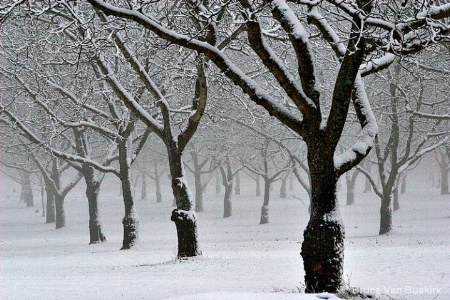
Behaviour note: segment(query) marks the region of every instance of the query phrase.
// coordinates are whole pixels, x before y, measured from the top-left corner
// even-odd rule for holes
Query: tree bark
[[[177,232],[178,242],[178,258],[181,258],[197,256],[202,254],[199,246],[198,239],[196,215],[193,205],[193,197],[185,176],[181,153],[177,151],[175,146],[169,144],[167,148],[168,152],[170,171],[172,182],[172,189],[176,204],[176,208],[172,212],[171,219],[175,224]]]
[[[271,183],[269,179],[268,181],[268,178],[264,178],[264,200],[262,208],[261,206],[261,211],[260,224],[265,224],[269,223],[269,209],[270,191],[270,187]]]
[[[390,233],[392,230],[392,218],[391,199],[391,195],[384,195],[382,199],[382,203],[380,209],[380,228],[379,233],[380,235]]]
[[[404,176],[401,182],[401,187],[400,194],[404,194],[406,191],[406,180],[407,176]]]
[[[89,212],[89,224],[90,244],[94,244],[99,243],[106,241],[106,237],[104,235],[102,229],[102,225],[100,221],[99,215],[98,204],[98,198],[100,187],[101,182],[91,179],[85,176],[86,188],[86,196],[88,200]]]
[[[139,219],[135,207],[134,199],[132,190],[131,177],[131,171],[128,159],[128,145],[127,138],[118,142],[119,156],[119,169],[122,191],[122,195],[124,203],[124,216],[122,220],[123,228],[123,242],[121,250],[126,250],[131,248],[135,245],[138,240],[139,224]]]
[[[305,274],[306,293],[314,293],[326,291],[334,293],[341,289],[343,282],[344,236],[345,237],[344,227],[341,221],[336,193],[337,189],[337,182],[339,178],[334,169],[333,151],[322,146],[326,144],[322,139],[315,137],[311,137],[308,144],[308,161],[310,173],[311,185],[311,210],[310,219],[304,232],[304,239],[301,254],[303,258]]]
[[[55,198],[54,193],[50,187],[46,186],[46,200],[47,198],[46,205],[46,223],[53,223],[56,221],[55,202]]]
[[[21,185],[21,200],[25,202],[27,207],[31,207],[34,206],[33,195],[31,184],[31,173],[29,173],[25,171],[21,172],[21,180],[22,178]]]
[[[400,209],[399,198],[399,196],[398,187],[396,187],[393,192],[393,203],[394,211],[396,211]]]
[[[232,216],[232,199],[231,201],[232,194],[233,184],[234,183],[230,182],[226,185],[225,186],[224,205],[224,209],[223,218],[227,218]]]
[[[285,175],[281,177],[280,193],[280,197],[281,199],[285,199],[287,196],[287,175]]]
[[[64,205],[64,197],[59,195],[56,192],[54,196],[55,202],[55,214],[56,216],[55,221],[56,225],[56,229],[58,229],[62,228],[66,226],[66,219]]]
[[[200,172],[196,173],[194,173],[195,191],[195,211],[198,212],[202,212],[204,211],[203,200],[203,186]]]
[[[235,175],[235,195],[240,195],[241,191],[241,186],[240,173],[238,170]]]

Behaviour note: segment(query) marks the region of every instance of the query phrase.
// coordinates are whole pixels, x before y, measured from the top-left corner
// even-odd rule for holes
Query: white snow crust
[[[67,228],[54,230],[54,224],[46,224],[41,214],[39,193],[35,193],[35,208],[25,208],[18,200],[20,188],[0,174],[0,299],[202,299],[259,299],[339,299],[330,294],[312,295],[292,293],[302,288],[304,273],[300,254],[303,231],[308,221],[308,206],[299,201],[300,196],[307,203],[307,194],[297,185],[286,199],[280,199],[274,191],[270,204],[270,224],[259,225],[262,197],[254,197],[254,181],[241,175],[241,195],[233,196],[233,217],[223,219],[223,195],[215,195],[213,187],[207,187],[204,202],[205,211],[197,214],[199,237],[203,256],[181,261],[176,260],[177,246],[176,228],[170,220],[173,198],[168,177],[164,179],[163,202],[158,204],[149,191],[147,201],[137,201],[137,212],[140,217],[140,241],[135,249],[121,251],[123,206],[119,193],[119,183],[111,174],[107,176],[100,192],[100,211],[107,243],[89,245],[88,222],[88,206],[84,194],[84,183],[80,183],[66,198]],[[344,275],[347,282],[361,291],[381,295],[386,294],[395,299],[450,299],[450,272],[449,268],[450,224],[449,195],[439,195],[439,189],[431,187],[428,173],[422,168],[408,176],[407,194],[400,196],[401,209],[393,213],[394,230],[392,234],[379,236],[379,200],[374,193],[363,194],[363,177],[358,178],[354,206],[345,206],[345,177],[342,181],[343,187],[338,193],[341,205],[339,210],[344,221],[346,234]]]

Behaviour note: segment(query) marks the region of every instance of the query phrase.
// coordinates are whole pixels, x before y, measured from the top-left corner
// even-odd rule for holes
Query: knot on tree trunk
[[[171,219],[176,225],[178,240],[178,258],[191,257],[201,255],[201,251],[199,249],[197,237],[197,231],[196,216],[195,212],[191,211],[186,211],[178,209],[174,209],[172,212]]]
[[[334,293],[338,292],[341,288],[343,283],[343,268],[344,230],[341,224],[336,220],[311,220],[305,230],[301,254],[303,258],[305,271],[305,278],[306,292],[311,293],[329,292]]]

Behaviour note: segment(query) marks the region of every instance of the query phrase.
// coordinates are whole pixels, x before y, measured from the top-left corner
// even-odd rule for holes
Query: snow
[[[303,231],[308,220],[307,206],[293,196],[306,199],[306,193],[297,186],[287,199],[279,199],[276,184],[270,204],[270,224],[258,225],[263,198],[254,196],[254,181],[241,175],[241,195],[233,196],[233,217],[223,219],[223,195],[215,195],[213,186],[207,189],[204,199],[205,212],[197,214],[198,230],[203,256],[180,261],[175,259],[177,250],[176,228],[170,218],[173,197],[170,193],[170,182],[166,178],[163,203],[156,204],[156,199],[137,201],[137,212],[140,217],[140,242],[135,249],[121,251],[123,206],[120,198],[118,181],[111,175],[107,176],[100,192],[100,211],[107,243],[88,245],[88,207],[84,195],[84,186],[80,183],[66,198],[67,228],[54,230],[54,224],[44,224],[45,220],[41,215],[39,194],[35,192],[35,208],[27,208],[18,201],[19,187],[0,175],[0,236],[0,299],[250,299],[339,299],[330,294],[310,295],[293,293],[303,288],[303,268],[300,254]],[[362,175],[355,190],[355,206],[339,206],[346,232],[344,273],[347,282],[362,292],[391,295],[395,299],[450,299],[450,271],[448,267],[450,238],[449,196],[440,194],[438,188],[431,188],[426,169],[422,168],[408,177],[407,193],[400,197],[401,210],[394,212],[394,233],[382,236],[378,236],[379,200],[374,193],[363,194]],[[345,187],[337,193],[341,203],[345,203]]]

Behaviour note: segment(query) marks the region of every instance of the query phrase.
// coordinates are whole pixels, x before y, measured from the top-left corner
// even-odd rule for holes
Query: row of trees
[[[366,176],[381,200],[381,234],[389,232],[392,226],[391,199],[407,169],[417,164],[424,155],[436,149],[446,149],[440,160],[448,175],[449,129],[448,98],[448,57],[437,57],[442,53],[448,53],[450,4],[415,1],[342,1],[299,0],[293,1],[115,1],[111,4],[101,1],[19,1],[0,6],[2,27],[1,112],[3,151],[14,167],[40,169],[47,191],[47,203],[55,203],[57,228],[64,225],[64,198],[77,182],[84,178],[89,206],[91,244],[105,240],[98,218],[98,195],[105,173],[112,173],[120,179],[124,205],[122,250],[134,246],[138,233],[139,221],[132,189],[131,164],[138,164],[141,152],[151,156],[165,152],[176,207],[170,216],[177,229],[179,258],[200,255],[195,207],[201,211],[201,175],[195,178],[197,198],[193,197],[186,178],[183,156],[191,156],[194,174],[200,174],[206,166],[220,170],[225,188],[225,218],[230,210],[233,178],[241,167],[264,179],[264,200],[260,223],[268,222],[269,185],[290,168],[310,195],[310,215],[302,247],[307,292],[336,291],[342,286],[344,229],[340,220],[336,191],[338,178],[355,167]],[[76,169],[72,179],[62,184],[61,175],[70,168]],[[377,164],[379,181],[366,167]],[[376,154],[364,164],[360,164],[373,147]],[[139,167],[145,175],[150,172],[143,159]],[[372,77],[365,86],[362,78]],[[195,134],[196,142],[188,146]],[[161,175],[155,171],[155,181]]]

